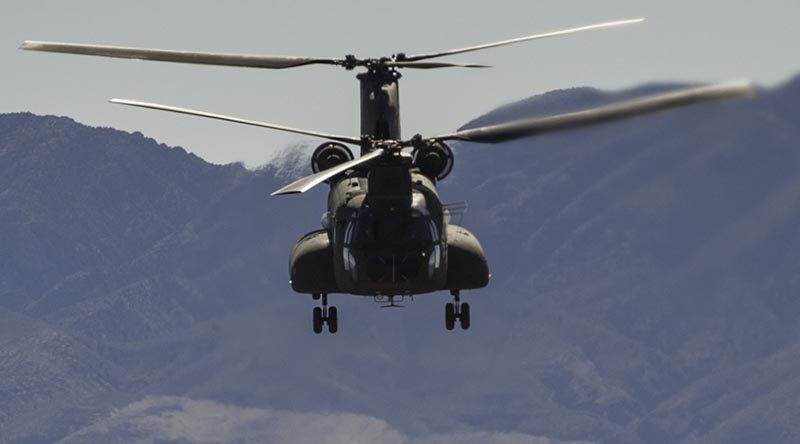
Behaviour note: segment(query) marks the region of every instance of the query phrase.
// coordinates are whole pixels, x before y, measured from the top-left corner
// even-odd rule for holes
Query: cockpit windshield
[[[400,280],[408,281],[424,275],[430,278],[441,266],[442,262],[440,241],[437,229],[430,215],[426,210],[412,209],[405,217],[398,215],[394,217],[377,217],[367,208],[363,208],[352,216],[346,225],[342,252],[343,268],[352,274],[352,280],[369,279],[375,282],[396,282]]]
[[[410,217],[382,218],[374,218],[368,210],[362,210],[355,214],[347,226],[345,236],[345,244],[357,247],[374,243],[389,244],[402,244],[417,243],[430,244],[438,241],[438,235],[430,216],[425,212],[413,210]]]

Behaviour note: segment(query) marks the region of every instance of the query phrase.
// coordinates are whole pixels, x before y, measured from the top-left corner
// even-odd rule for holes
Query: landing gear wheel
[[[461,328],[464,330],[470,329],[470,307],[468,303],[461,303],[460,306],[459,320]]]
[[[328,331],[332,334],[338,332],[338,320],[337,311],[336,307],[332,307],[328,308],[328,312],[326,322],[328,326]]]
[[[322,326],[323,322],[322,313],[322,309],[319,307],[315,307],[313,310],[313,329],[314,333],[319,334],[322,332]]]
[[[456,289],[449,291],[453,297],[453,302],[445,304],[445,325],[447,330],[453,330],[455,325],[455,321],[458,320],[460,325],[463,330],[466,330],[470,328],[470,307],[468,303],[461,303],[460,296],[460,290]]]
[[[323,331],[323,324],[327,324],[329,333],[333,334],[338,331],[338,319],[336,307],[328,307],[328,297],[327,293],[313,293],[311,297],[315,300],[321,299],[321,307],[315,307],[313,310],[313,329],[314,333],[319,334]]]
[[[447,330],[453,330],[455,326],[455,320],[456,316],[455,311],[455,305],[452,303],[447,303],[445,307],[445,325]]]

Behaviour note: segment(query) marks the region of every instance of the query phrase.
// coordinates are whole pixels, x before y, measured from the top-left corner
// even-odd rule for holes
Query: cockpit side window
[[[350,245],[352,241],[352,237],[354,226],[354,219],[349,222],[348,223],[345,230],[344,240],[344,244],[346,245]]]

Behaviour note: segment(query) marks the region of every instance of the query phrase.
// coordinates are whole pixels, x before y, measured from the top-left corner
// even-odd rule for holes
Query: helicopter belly
[[[327,232],[323,230],[319,230],[307,234],[300,239],[295,245],[291,255],[289,264],[291,284],[293,290],[299,293],[330,293],[339,292],[334,273],[333,250]]]
[[[448,259],[447,280],[444,288],[452,290],[475,289],[487,286],[490,276],[488,265],[484,252],[477,238],[465,228],[450,224],[447,228]]]

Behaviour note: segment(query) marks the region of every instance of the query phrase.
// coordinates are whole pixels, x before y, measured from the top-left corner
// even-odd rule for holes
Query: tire
[[[468,303],[462,303],[460,306],[460,314],[459,319],[461,327],[464,331],[470,328],[470,307]]]
[[[312,299],[315,300],[315,301],[320,299],[321,295],[318,293],[312,293]]]
[[[313,310],[313,329],[314,333],[319,334],[322,332],[322,311],[320,307],[315,307]]]
[[[445,307],[445,326],[447,330],[453,330],[455,326],[455,308],[453,303],[447,303]]]
[[[327,320],[328,330],[331,334],[338,332],[338,316],[336,307],[332,306],[328,308],[328,316]]]

